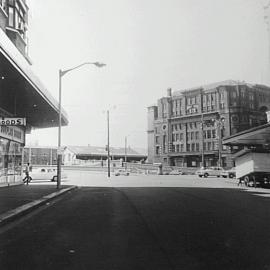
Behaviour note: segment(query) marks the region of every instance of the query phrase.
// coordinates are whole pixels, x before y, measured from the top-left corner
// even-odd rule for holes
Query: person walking
[[[31,179],[30,174],[30,163],[27,163],[26,167],[25,168],[25,176],[23,180],[23,182],[27,184],[28,185]]]

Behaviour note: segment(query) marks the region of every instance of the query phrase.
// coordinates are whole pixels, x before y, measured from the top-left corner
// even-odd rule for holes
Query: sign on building
[[[26,124],[26,118],[10,118],[2,117],[0,120],[0,125],[3,126],[25,126]]]

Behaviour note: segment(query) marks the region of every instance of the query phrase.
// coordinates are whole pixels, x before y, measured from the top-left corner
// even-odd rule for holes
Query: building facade
[[[225,81],[186,90],[173,92],[169,88],[166,96],[158,100],[157,105],[148,107],[148,162],[161,163],[165,165],[185,167],[214,166],[233,167],[233,162],[231,155],[234,149],[227,146],[222,146],[222,138],[267,122],[266,111],[270,110],[270,88],[263,85],[256,85],[235,81]]]
[[[25,0],[0,0],[0,115],[1,119],[6,118],[22,118],[27,121],[22,125],[17,124],[13,125],[0,121],[0,186],[20,182],[22,178],[23,150],[25,143],[25,134],[30,133],[32,128],[41,128],[54,127],[58,126],[59,104],[50,94],[38,77],[34,74],[31,68],[31,62],[28,56],[28,41],[27,37],[28,21],[28,7]],[[68,125],[67,114],[63,111],[61,116],[63,125]]]

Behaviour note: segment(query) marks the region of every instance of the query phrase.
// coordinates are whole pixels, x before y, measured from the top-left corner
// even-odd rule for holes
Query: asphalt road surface
[[[51,269],[104,269],[127,270],[192,269],[257,269],[270,269],[270,198],[268,192],[256,194],[256,190],[249,191],[238,188],[217,188],[193,186],[189,187],[83,187],[63,197],[59,200],[41,209],[0,231],[0,269],[24,269],[28,270]]]

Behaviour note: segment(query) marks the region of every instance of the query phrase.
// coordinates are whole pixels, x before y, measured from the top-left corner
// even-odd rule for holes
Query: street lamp
[[[270,68],[270,0],[268,0],[265,4],[264,6],[263,4],[264,14],[264,19],[267,26],[268,40],[268,68]]]
[[[108,171],[108,177],[110,177],[110,122],[109,117],[110,111],[111,110],[107,109],[107,150],[106,148],[107,152],[107,157],[108,163],[107,161]],[[115,105],[111,108],[115,109],[116,107]]]
[[[58,143],[57,162],[57,189],[59,189],[61,185],[61,166],[62,161],[61,142],[61,122],[62,110],[61,106],[62,94],[62,77],[67,73],[74,70],[79,68],[85,65],[95,65],[95,66],[100,68],[105,66],[106,64],[98,62],[85,62],[81,64],[72,68],[65,70],[59,70],[59,119],[58,138]]]
[[[215,126],[217,130],[218,144],[218,166],[221,167],[222,163],[222,133],[221,131],[223,127],[225,120],[226,119],[222,117],[218,114],[216,118],[211,120],[213,121],[211,122],[215,123]]]
[[[128,136],[125,136],[125,172],[127,169],[127,137],[130,135],[126,135]]]

